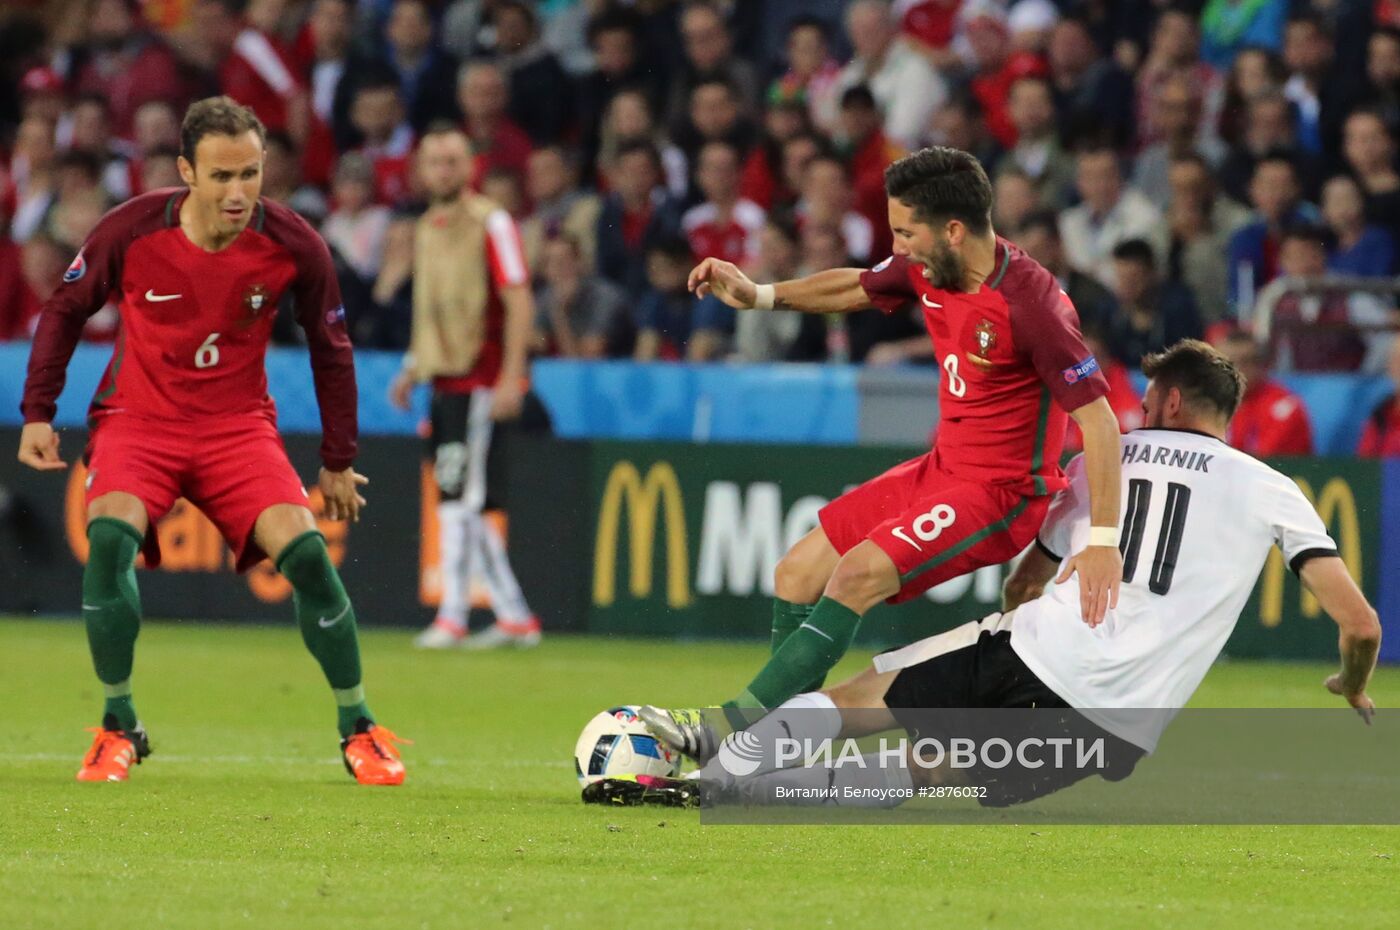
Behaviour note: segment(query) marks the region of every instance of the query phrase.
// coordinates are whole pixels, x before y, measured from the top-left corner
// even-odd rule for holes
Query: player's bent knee
[[[889,556],[872,543],[864,542],[841,557],[825,590],[824,594],[861,613],[898,592],[899,588],[898,572]]]
[[[143,537],[149,525],[149,517],[144,503],[135,495],[120,491],[113,491],[96,498],[87,507],[87,517],[90,523],[100,518],[107,518],[123,522],[134,528],[138,535]]]
[[[308,534],[318,534],[315,518],[308,507],[285,503],[270,506],[259,515],[253,528],[253,537],[261,549],[272,557],[275,563],[280,563],[293,542]]]
[[[778,598],[796,604],[814,604],[820,597],[829,579],[829,573],[795,548],[779,559],[774,574],[774,592]]]

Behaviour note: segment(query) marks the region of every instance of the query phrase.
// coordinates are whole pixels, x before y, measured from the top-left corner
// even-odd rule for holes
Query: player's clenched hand
[[[1325,687],[1333,694],[1341,696],[1356,710],[1366,724],[1370,725],[1375,712],[1375,706],[1373,700],[1364,692],[1348,693],[1343,689],[1341,673],[1337,673],[1330,676],[1324,683]]]
[[[358,521],[360,509],[365,506],[366,502],[359,492],[359,487],[369,484],[367,477],[356,473],[353,468],[347,468],[341,471],[329,471],[323,467],[319,473],[319,487],[323,498],[324,514],[327,519]]]
[[[1056,584],[1064,583],[1076,572],[1079,576],[1082,619],[1092,628],[1102,623],[1108,609],[1116,608],[1123,569],[1122,558],[1116,546],[1089,546],[1068,560],[1056,580]]]
[[[59,437],[50,424],[41,422],[32,422],[24,425],[21,434],[18,461],[40,471],[64,470],[68,466],[59,456]]]
[[[687,286],[698,298],[713,294],[731,308],[744,310],[753,308],[757,297],[756,285],[733,263],[714,258],[706,258],[690,272]]]

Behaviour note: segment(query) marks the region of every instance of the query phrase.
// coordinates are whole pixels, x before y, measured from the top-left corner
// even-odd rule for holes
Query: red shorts
[[[961,479],[935,469],[932,452],[900,464],[844,494],[818,513],[824,533],[841,555],[868,538],[890,557],[898,570],[901,588],[888,602],[897,603],[908,600],[949,579],[1010,560],[1033,541],[1047,513],[1050,496],[1027,496],[999,485]]]
[[[290,463],[274,424],[261,412],[213,420],[181,423],[153,422],[119,413],[103,418],[90,436],[85,457],[88,469],[86,503],[113,491],[134,494],[145,506],[150,524],[143,547],[147,567],[155,568],[161,560],[155,525],[182,496],[210,518],[235,554],[237,571],[244,572],[266,556],[252,539],[255,522],[266,509],[280,503],[308,506],[306,491]]]

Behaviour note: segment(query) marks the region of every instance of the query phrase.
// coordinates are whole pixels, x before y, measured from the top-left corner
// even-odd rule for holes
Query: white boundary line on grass
[[[310,765],[341,764],[340,757],[221,755],[213,756],[194,756],[156,752],[151,757],[154,763],[252,765]],[[81,753],[21,753],[5,755],[5,760],[17,762],[70,762],[81,759]],[[537,760],[511,759],[493,763],[491,767],[509,767],[565,768],[569,763],[557,760]],[[462,761],[441,758],[411,759],[407,760],[410,764],[434,766],[463,765]]]

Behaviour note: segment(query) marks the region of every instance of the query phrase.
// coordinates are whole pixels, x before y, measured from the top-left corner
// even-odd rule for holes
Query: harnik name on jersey
[[[1147,443],[1135,444],[1125,443],[1122,454],[1122,464],[1143,464],[1166,465],[1190,471],[1209,473],[1209,464],[1215,455]]]

